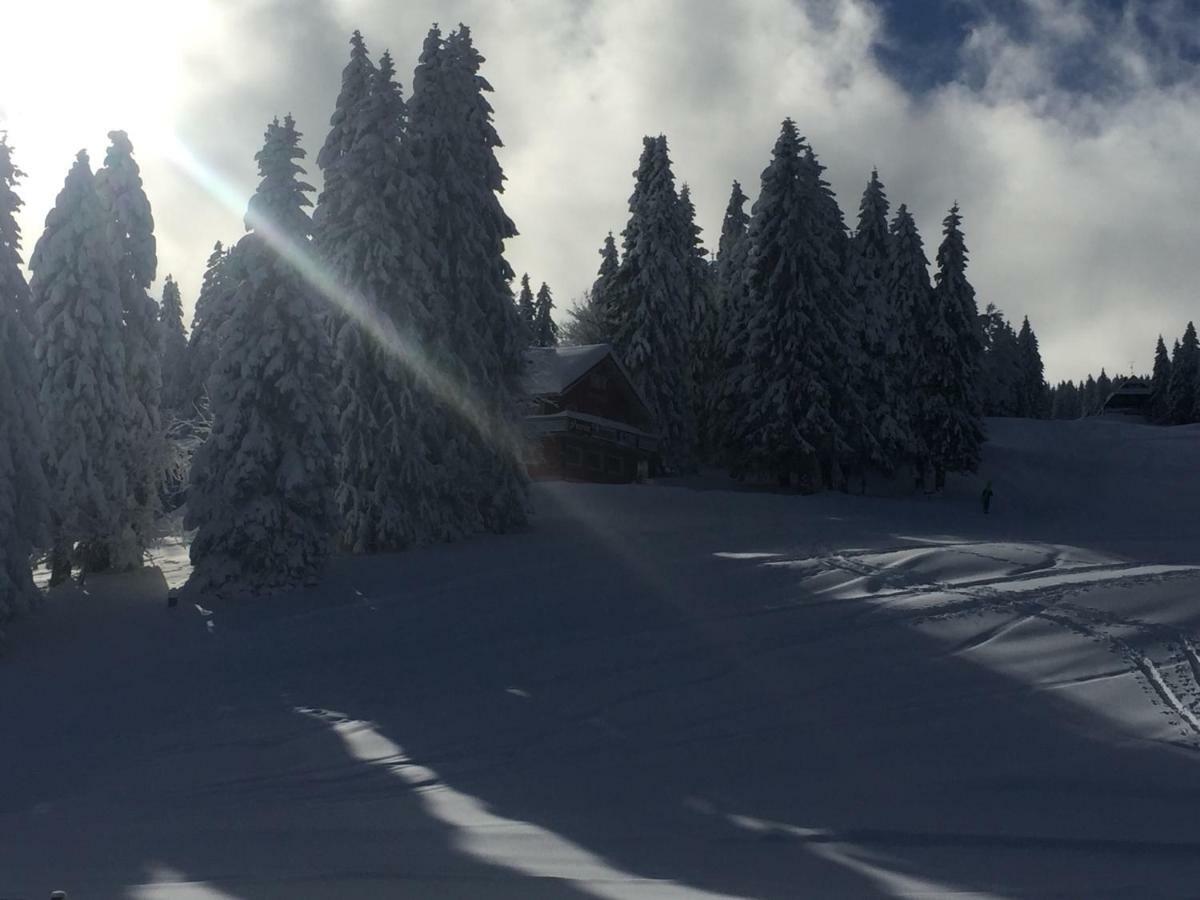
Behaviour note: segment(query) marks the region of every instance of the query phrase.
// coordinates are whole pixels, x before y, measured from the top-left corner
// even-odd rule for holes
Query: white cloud
[[[1165,65],[1127,16],[1106,35],[1103,65],[1120,74],[1122,90],[1088,100],[1051,87],[1061,52],[1096,37],[1080,3],[1031,0],[1036,27],[1024,43],[995,23],[978,27],[967,43],[971,79],[914,100],[881,71],[871,53],[882,24],[865,0],[829,0],[806,7],[794,0],[607,0],[603,2],[330,0],[309,2],[207,0],[184,27],[120,46],[125,56],[155,45],[151,57],[172,74],[160,82],[149,64],[95,92],[49,94],[29,80],[0,79],[30,97],[19,117],[0,105],[0,128],[7,126],[30,178],[25,187],[27,251],[75,150],[86,143],[98,163],[108,127],[128,127],[138,148],[159,227],[161,272],[175,271],[191,301],[211,242],[241,235],[240,207],[226,208],[171,167],[120,113],[152,90],[155,121],[169,125],[243,201],[255,184],[253,157],[271,115],[294,112],[311,156],[324,135],[351,29],[361,28],[373,53],[391,48],[406,86],[427,25],[469,23],[487,62],[508,185],[504,203],[522,233],[508,249],[514,267],[552,285],[561,308],[593,280],[603,235],[623,228],[642,134],[664,132],[670,140],[677,178],[690,182],[708,244],[714,245],[731,179],[738,178],[753,197],[782,118],[791,115],[812,142],[851,222],[870,168],[878,165],[894,205],[910,204],[933,257],[944,212],[956,198],[962,206],[980,303],[995,302],[1016,319],[1028,313],[1038,330],[1051,379],[1076,377],[1101,366],[1147,368],[1158,331],[1172,339],[1197,312],[1191,232],[1200,197],[1200,96],[1193,86],[1155,87],[1155,76]],[[112,45],[72,44],[74,72],[103,72]],[[30,70],[44,64],[43,47],[8,64]],[[1157,12],[1164,28],[1188,28],[1170,7]]]

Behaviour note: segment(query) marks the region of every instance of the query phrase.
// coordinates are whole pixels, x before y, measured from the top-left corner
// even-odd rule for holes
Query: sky
[[[190,310],[213,241],[234,242],[243,232],[242,217],[257,180],[253,158],[270,118],[292,112],[304,137],[312,183],[320,184],[314,156],[326,132],[353,28],[361,29],[373,57],[390,48],[407,92],[423,36],[433,22],[471,25],[491,85],[508,186],[502,201],[521,233],[506,248],[513,268],[551,286],[561,312],[593,281],[605,233],[623,229],[643,134],[667,134],[677,182],[689,182],[707,245],[714,246],[732,180],[738,179],[753,200],[782,118],[791,116],[817,153],[851,225],[871,168],[877,166],[893,206],[908,203],[933,258],[947,208],[960,203],[979,304],[995,303],[1017,324],[1028,314],[1040,339],[1049,380],[1148,369],[1158,333],[1170,343],[1200,311],[1196,290],[1200,177],[1200,0],[442,0],[194,0],[171,4],[155,0],[9,0],[0,63],[0,121],[27,176],[20,188],[27,258],[76,152],[85,147],[99,167],[111,128],[129,132],[155,214],[160,277],[173,272]]]

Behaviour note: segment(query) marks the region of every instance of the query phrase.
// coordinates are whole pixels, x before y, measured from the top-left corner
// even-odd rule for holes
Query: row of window
[[[570,444],[565,444],[563,448],[563,456],[565,465],[581,468],[585,467],[594,471],[603,471],[615,475],[623,475],[625,469],[623,459],[619,456],[603,454],[599,451],[590,449],[586,451],[577,446]]]

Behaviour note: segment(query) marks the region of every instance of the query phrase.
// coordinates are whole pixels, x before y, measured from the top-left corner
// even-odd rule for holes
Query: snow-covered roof
[[[609,344],[594,344],[579,346],[542,348],[538,347],[530,348],[525,352],[526,366],[523,381],[525,391],[528,396],[542,396],[562,393],[605,358],[613,353]]]

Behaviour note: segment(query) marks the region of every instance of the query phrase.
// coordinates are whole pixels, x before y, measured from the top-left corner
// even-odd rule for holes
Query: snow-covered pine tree
[[[696,455],[703,461],[712,461],[716,454],[709,440],[712,430],[709,421],[722,371],[715,355],[719,328],[715,276],[701,237],[702,231],[695,221],[695,209],[689,185],[684,183],[679,191],[678,214],[678,228],[688,275],[688,291],[691,311],[688,317],[688,358],[692,412],[696,425]]]
[[[1016,334],[999,309],[989,303],[979,320],[984,349],[982,363],[980,395],[985,416],[1007,417],[1017,415],[1021,376],[1019,352]]]
[[[1096,385],[1094,377],[1089,373],[1085,380],[1081,381],[1079,388],[1080,396],[1080,417],[1085,417],[1092,414],[1092,405],[1096,390]]]
[[[1103,366],[1096,380],[1095,394],[1091,411],[1091,414],[1096,415],[1102,413],[1105,405],[1113,389],[1113,383]]]
[[[127,458],[128,526],[108,549],[111,564],[121,569],[139,566],[152,538],[159,509],[159,490],[166,467],[167,448],[161,413],[162,392],[161,351],[158,304],[148,292],[155,278],[157,263],[154,225],[150,204],[144,192],[138,166],[133,157],[133,147],[125,131],[112,131],[103,169],[95,174],[96,190],[108,214],[110,243],[116,264],[123,306],[126,379],[128,401],[126,428],[130,453]]]
[[[606,236],[599,254],[602,260],[595,280],[592,285],[590,295],[593,303],[603,307],[605,295],[615,278],[620,267],[620,255],[612,232],[610,230]]]
[[[52,584],[69,577],[74,544],[79,541],[85,551],[80,560],[85,571],[106,567],[105,549],[121,541],[129,525],[127,480],[132,449],[126,426],[130,419],[126,372],[121,286],[112,249],[108,212],[100,199],[86,153],[81,151],[68,175],[30,260],[30,288],[36,323],[36,355],[40,374],[39,402],[48,437],[46,472],[51,493]]]
[[[547,284],[543,282],[536,296],[532,345],[538,347],[550,347],[557,346],[559,339],[559,328],[552,316],[554,305],[551,292]]]
[[[29,292],[21,267],[21,233],[15,217],[22,203],[14,187],[23,174],[15,165],[6,136],[0,133],[0,630],[8,619],[31,608],[38,597],[30,569],[33,548],[47,544],[47,509],[48,491],[42,463],[46,437],[37,403],[38,381],[30,329]]]
[[[921,425],[924,396],[921,377],[927,366],[925,357],[930,351],[924,329],[931,323],[933,302],[927,260],[916,224],[906,205],[901,204],[890,227],[890,243],[892,254],[887,284],[887,293],[891,304],[890,317],[896,341],[891,346],[897,353],[888,361],[908,401],[913,428],[913,443],[918,474],[923,476],[925,467],[931,463],[930,448],[926,445]]]
[[[350,58],[341,73],[341,85],[330,120],[330,129],[316,159],[317,165],[324,173],[344,155],[349,152],[356,139],[356,110],[369,96],[375,69],[361,33],[355,29],[350,40],[351,49]]]
[[[935,488],[942,489],[946,472],[975,472],[979,464],[984,433],[977,387],[982,346],[978,331],[978,312],[973,288],[966,277],[967,254],[958,205],[954,204],[943,222],[943,239],[938,250],[931,320],[923,330],[926,340],[918,419],[922,439],[929,452],[935,475]]]
[[[861,363],[855,367],[855,383],[870,427],[851,438],[860,455],[860,468],[877,470],[891,476],[900,465],[907,464],[915,454],[909,395],[903,388],[899,370],[895,369],[902,355],[893,326],[891,306],[887,292],[891,261],[891,249],[888,216],[889,206],[884,187],[875,170],[871,176],[860,203],[858,224],[847,252],[847,282],[853,301]]]
[[[329,121],[330,127],[325,139],[316,156],[316,163],[323,175],[322,189],[317,199],[317,209],[327,205],[325,195],[339,191],[337,181],[341,176],[336,163],[348,152],[355,139],[355,110],[369,98],[375,67],[371,60],[361,33],[355,29],[350,38],[351,51],[349,59],[342,71],[339,92]],[[317,312],[322,319],[331,343],[335,343],[345,318],[342,312],[329,304],[321,304]]]
[[[1026,315],[1017,336],[1020,373],[1017,415],[1030,418],[1044,418],[1048,409],[1047,388],[1044,375],[1044,366],[1040,352],[1037,338]],[[1101,405],[1107,397],[1107,389],[1100,401]]]
[[[468,27],[462,26],[444,39],[436,26],[428,33],[414,77],[407,140],[415,166],[409,190],[424,199],[416,254],[425,260],[428,273],[420,288],[434,319],[425,346],[440,376],[453,386],[454,397],[440,397],[441,431],[433,442],[443,501],[461,532],[510,530],[526,523],[528,499],[519,413],[525,342],[509,286],[514,274],[503,254],[504,241],[516,235],[516,228],[499,203],[505,177],[494,153],[502,144],[492,122],[492,109],[486,97],[492,86],[478,73],[484,58],[474,48]]]
[[[609,231],[600,252],[602,260],[597,277],[592,286],[566,312],[566,320],[560,329],[560,342],[567,345],[579,346],[591,344],[608,343],[610,339],[608,327],[609,318],[605,298],[608,286],[619,268],[619,255],[613,235]]]
[[[606,292],[615,351],[650,406],[659,432],[661,465],[667,472],[685,472],[694,468],[696,431],[690,394],[689,349],[690,282],[689,271],[693,258],[680,238],[678,201],[665,136],[646,137],[630,205],[630,220],[623,234],[624,251],[622,261]]]
[[[531,342],[536,332],[535,322],[537,317],[537,308],[528,273],[522,275],[520,283],[521,287],[517,300],[517,310],[525,333]]]
[[[849,486],[845,473],[847,465],[859,466],[862,459],[871,457],[878,442],[873,421],[869,416],[863,399],[859,376],[864,366],[862,346],[857,334],[858,310],[847,279],[848,241],[844,217],[811,145],[802,142],[801,184],[806,196],[804,209],[811,238],[811,268],[806,277],[813,285],[812,294],[818,305],[817,323],[826,343],[824,381],[830,392],[832,413],[836,427],[828,447],[822,450],[823,479],[827,486]]]
[[[313,579],[328,556],[337,525],[333,496],[336,478],[332,399],[326,372],[330,350],[316,312],[311,289],[291,259],[309,251],[308,185],[297,179],[304,171],[296,162],[304,156],[290,115],[268,126],[264,148],[255,156],[262,179],[246,213],[247,233],[232,250],[232,275],[238,284],[230,315],[222,329],[218,361],[211,377],[212,430],[193,462],[186,526],[198,529],[191,548],[194,587],[252,592],[281,588]]]
[[[814,257],[821,252],[811,221],[812,198],[805,185],[803,146],[792,119],[784,120],[770,163],[762,174],[760,194],[754,206],[748,238],[751,248],[746,267],[748,316],[746,362],[748,391],[736,416],[735,431],[737,445],[732,467],[734,473],[770,474],[784,481],[816,489],[822,481],[821,460],[834,443],[837,427],[832,414],[833,399],[824,375],[830,369],[828,336],[822,322],[825,285],[807,276],[820,266]]]
[[[715,459],[726,465],[731,465],[735,448],[734,423],[748,392],[745,348],[748,314],[744,281],[746,262],[749,252],[748,229],[750,218],[744,209],[747,199],[739,182],[735,180],[723,219],[714,277],[717,295],[718,329],[715,354],[721,375],[714,388],[708,420],[709,430],[707,441]]]
[[[1162,422],[1167,419],[1168,395],[1171,371],[1171,362],[1161,333],[1156,344],[1151,384],[1150,415],[1151,421]]]
[[[218,240],[208,259],[193,313],[188,349],[188,366],[191,389],[190,398],[186,412],[189,417],[208,415],[210,409],[207,385],[218,355],[221,330],[231,311],[232,301],[237,285],[230,272],[228,252]]]
[[[173,418],[186,418],[190,414],[191,380],[188,365],[188,340],[184,330],[182,303],[179,287],[171,275],[167,275],[163,286],[160,322],[161,368],[163,381],[162,400],[163,411]]]
[[[315,243],[328,268],[360,308],[359,315],[342,318],[336,340],[338,430],[340,439],[338,503],[342,525],[342,545],[355,553],[392,550],[445,538],[447,529],[427,445],[433,424],[430,419],[433,400],[408,354],[420,345],[419,335],[428,328],[428,315],[413,284],[414,208],[400,201],[412,168],[402,139],[407,112],[390,54],[384,53],[373,76],[370,93],[346,113],[354,139],[327,171],[334,175],[314,215]]]
[[[1200,373],[1200,349],[1194,324],[1189,322],[1172,358],[1170,379],[1167,394],[1167,414],[1168,422],[1174,425],[1187,424],[1194,421],[1197,391],[1197,380]]]

